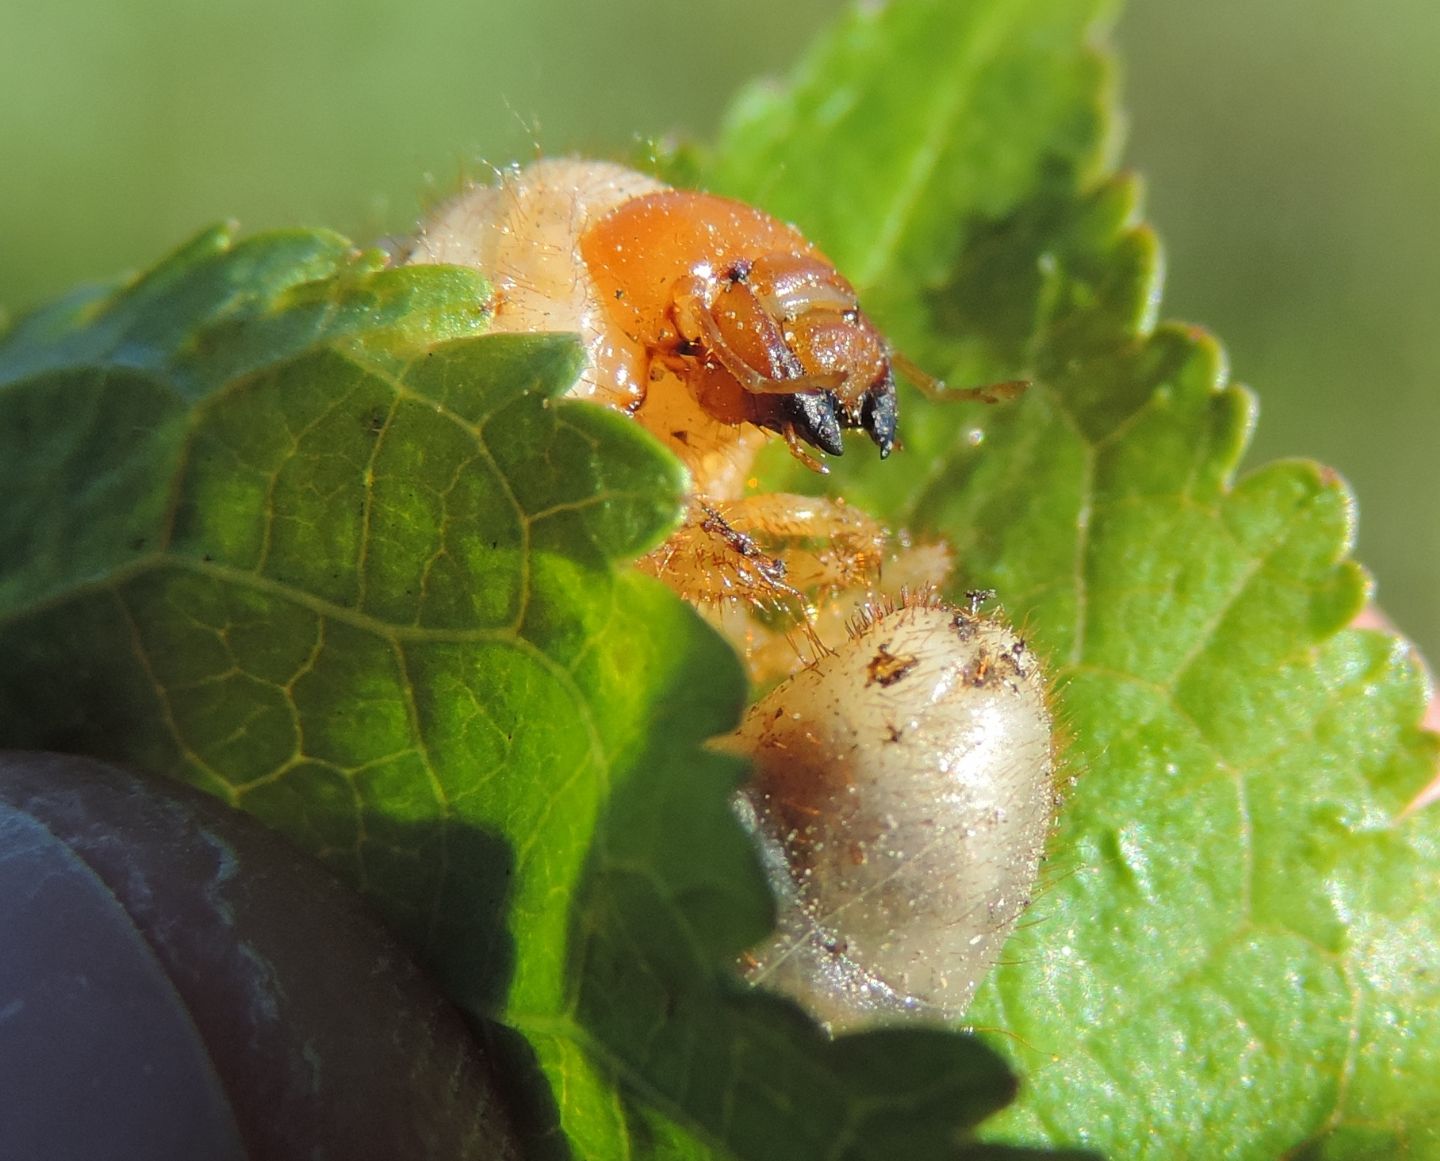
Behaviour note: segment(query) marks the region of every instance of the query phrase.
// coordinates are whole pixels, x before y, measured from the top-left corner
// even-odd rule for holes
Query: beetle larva
[[[954,1021],[963,1012],[1030,898],[1056,804],[1052,731],[1046,678],[1023,642],[1004,621],[926,599],[913,599],[863,615],[846,643],[784,682],[753,707],[731,745],[753,759],[753,778],[738,799],[739,813],[759,842],[781,914],[776,934],[748,958],[751,980],[793,996],[835,1033],[901,1013]]]

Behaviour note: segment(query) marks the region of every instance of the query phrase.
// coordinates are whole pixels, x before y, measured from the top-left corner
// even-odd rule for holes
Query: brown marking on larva
[[[1026,653],[1025,641],[1021,638],[1017,638],[1005,655],[1005,659],[1009,663],[1017,677],[1023,680],[1028,675],[1022,660]]]
[[[799,834],[808,834],[809,826],[815,819],[823,817],[825,813],[825,805],[772,795],[769,798],[769,802],[792,830]]]
[[[977,631],[978,619],[973,616],[962,611],[957,611],[951,621],[952,628],[956,631],[957,638],[962,642],[967,642],[974,637]]]
[[[876,684],[888,688],[901,680],[918,665],[918,660],[914,655],[897,656],[889,651],[888,642],[879,644],[876,653],[866,666],[867,677],[866,686]]]
[[[837,803],[843,801],[850,781],[850,766],[843,761],[823,760],[822,744],[806,731],[789,746],[775,746],[768,737],[761,747],[766,754],[785,753],[786,758],[779,760],[757,756],[754,785],[769,812],[783,823],[781,830],[795,833],[791,854],[803,857],[804,848],[813,841],[812,826],[833,816]]]
[[[754,264],[746,259],[738,259],[724,271],[723,276],[725,280],[733,284],[746,282],[749,278]]]

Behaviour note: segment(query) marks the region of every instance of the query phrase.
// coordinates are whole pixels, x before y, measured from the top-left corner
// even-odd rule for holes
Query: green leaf
[[[223,230],[203,237],[129,289],[81,293],[0,337],[0,743],[84,750],[173,772],[255,812],[366,889],[472,1011],[504,1022],[493,1034],[541,1154],[583,1157],[979,1157],[965,1132],[1006,1101],[1012,1083],[984,1046],[922,1029],[824,1042],[790,1005],[735,986],[725,965],[762,933],[770,912],[754,860],[726,807],[738,769],[700,744],[735,721],[744,692],[736,660],[677,599],[618,565],[665,536],[685,486],[673,461],[625,418],[555,398],[572,382],[579,353],[565,338],[484,336],[483,282],[441,267],[390,271],[331,234],[270,235],[233,246]],[[1106,59],[1095,47],[1109,7],[1095,0],[903,0],[855,12],[815,49],[790,85],[747,95],[702,177],[799,223],[856,279],[869,308],[917,361],[959,383],[1024,374],[1034,383],[1020,404],[988,411],[905,399],[903,455],[845,458],[831,482],[854,502],[956,547],[955,590],[991,585],[1053,661],[1074,779],[1054,842],[1051,880],[972,1013],[1029,1082],[991,1137],[1088,1145],[1122,1156],[1356,1156],[1438,1152],[1436,916],[1424,899],[1440,853],[1431,815],[1398,816],[1435,761],[1435,742],[1414,729],[1423,687],[1412,659],[1392,640],[1341,630],[1365,595],[1364,575],[1345,559],[1351,507],[1340,483],[1311,465],[1281,465],[1233,482],[1252,412],[1203,334],[1151,323],[1157,292],[1155,240],[1135,223],[1135,190],[1107,172]],[[815,487],[782,460],[770,479]]]
[[[574,380],[581,352],[569,336],[482,336],[487,288],[476,275],[440,268],[387,269],[329,234],[275,234],[236,245],[220,230],[196,240],[138,282],[111,295],[84,295],[25,321],[0,342],[0,458],[11,503],[0,514],[0,740],[117,757],[186,779],[253,813],[327,861],[378,904],[472,1014],[504,1023],[493,1034],[537,1155],[880,1157],[898,1140],[914,1158],[985,1154],[960,1148],[961,1133],[1010,1099],[1015,1082],[990,1049],[959,1035],[914,1029],[831,1044],[791,1004],[742,988],[729,965],[768,930],[772,907],[754,854],[728,806],[741,766],[702,747],[735,724],[746,689],[732,651],[666,588],[614,565],[658,543],[679,516],[685,481],[678,463],[626,417],[559,397]]]
[[[1417,658],[1402,642],[1345,628],[1369,594],[1365,573],[1349,559],[1355,507],[1341,480],[1313,463],[1276,463],[1234,479],[1254,415],[1248,393],[1228,383],[1217,344],[1197,329],[1152,322],[1160,291],[1158,244],[1138,219],[1134,182],[1106,173],[1104,62],[1083,50],[1101,5],[1003,2],[952,7],[935,0],[857,12],[813,55],[787,90],[758,92],[740,104],[713,170],[712,183],[790,218],[829,248],[918,361],[964,383],[1024,376],[1033,382],[1020,404],[992,409],[904,400],[901,454],[886,463],[848,455],[827,486],[917,534],[945,536],[960,561],[951,589],[992,588],[1052,662],[1072,781],[1053,842],[1047,886],[969,1015],[1028,1079],[1019,1102],[996,1122],[998,1139],[1082,1143],[1118,1156],[1440,1156],[1440,916],[1429,897],[1440,863],[1437,816],[1403,809],[1436,768],[1437,739],[1417,730],[1425,689]],[[815,489],[821,482],[782,459],[771,462],[769,485]],[[1025,61],[1040,61],[1069,95],[1019,84]],[[1035,149],[1028,172],[1018,167],[1015,145]]]

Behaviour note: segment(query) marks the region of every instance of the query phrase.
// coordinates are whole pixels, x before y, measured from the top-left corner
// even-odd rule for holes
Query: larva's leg
[[[953,387],[927,373],[911,360],[898,352],[891,352],[891,361],[896,369],[928,398],[942,402],[977,401],[993,404],[1008,401],[1018,397],[1029,387],[1029,380],[1012,380],[972,387]]]
[[[787,582],[795,589],[806,594],[865,586],[875,579],[892,539],[887,531],[870,516],[837,500],[784,493],[767,493],[712,505],[713,510],[732,528],[737,529],[784,560]]]
[[[883,527],[862,512],[833,500],[773,492],[730,501],[695,501],[684,525],[660,548],[644,559],[641,566],[667,583],[688,600],[698,604],[739,601],[767,610],[789,607],[805,610],[807,598],[817,593],[864,586],[877,574],[890,538]]]
[[[692,277],[677,283],[673,312],[681,335],[689,341],[698,343],[730,373],[743,389],[753,394],[791,394],[821,390],[834,390],[842,385],[846,377],[843,372],[807,374],[786,341],[784,333],[777,321],[757,310],[749,313],[748,318],[767,354],[771,367],[769,374],[750,366],[725,338],[711,307],[705,302],[703,281]]]
[[[662,580],[687,601],[700,606],[739,602],[772,612],[792,608],[803,617],[805,603],[799,591],[789,583],[787,562],[764,548],[742,528],[732,525],[716,508],[699,500],[692,502],[684,523],[662,546],[636,562],[641,569]]]
[[[684,525],[661,547],[638,563],[704,612],[744,655],[753,680],[761,684],[787,675],[826,650],[826,644],[845,640],[847,622],[880,591],[918,591],[942,584],[952,565],[949,548],[939,543],[912,545],[896,539],[868,515],[838,501],[788,494],[762,494],[728,502],[695,502]]]

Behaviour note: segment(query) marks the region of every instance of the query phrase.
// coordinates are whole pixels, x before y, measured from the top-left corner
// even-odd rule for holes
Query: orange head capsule
[[[842,431],[863,429],[886,457],[894,445],[896,414],[894,383],[889,345],[861,311],[851,284],[796,230],[747,205],[710,194],[667,190],[628,199],[593,223],[580,237],[580,252],[614,325],[648,354],[651,381],[669,372],[684,382],[704,413],[723,423],[751,423],[837,455],[843,452]]]

